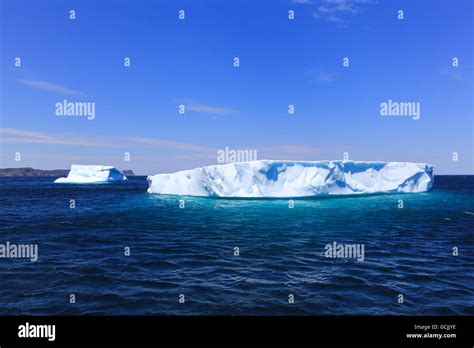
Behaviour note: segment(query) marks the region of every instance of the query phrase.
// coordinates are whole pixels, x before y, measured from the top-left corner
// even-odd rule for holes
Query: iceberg
[[[93,165],[72,165],[67,177],[58,178],[53,182],[58,183],[104,183],[109,182],[122,181],[127,180],[127,178],[123,173],[123,172],[116,168],[111,166]]]
[[[433,166],[428,164],[403,162],[328,161],[301,161],[257,160],[259,161],[242,162],[208,166],[174,173],[148,176],[149,193],[195,196],[249,198],[288,198],[321,196],[366,194],[426,192],[430,190],[433,184]]]

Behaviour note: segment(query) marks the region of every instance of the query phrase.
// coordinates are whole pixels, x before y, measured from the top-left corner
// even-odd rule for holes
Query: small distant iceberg
[[[127,178],[122,171],[116,168],[111,166],[93,165],[72,165],[67,177],[58,178],[53,182],[58,183],[106,183],[110,182],[123,181],[127,180]]]
[[[216,197],[263,198],[282,198],[387,193],[407,193],[426,192],[430,190],[433,184],[433,166],[421,163],[399,162],[328,161],[298,161],[261,160],[257,161],[243,162],[209,166],[167,174],[148,175],[149,193]]]

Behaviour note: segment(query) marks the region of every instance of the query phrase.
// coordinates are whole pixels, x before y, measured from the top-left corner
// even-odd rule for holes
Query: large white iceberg
[[[197,196],[262,198],[267,197],[278,197],[282,198],[339,195],[414,192],[425,192],[430,190],[433,184],[433,166],[420,163],[396,162],[329,161],[298,161],[260,160],[259,161],[243,162],[209,166],[167,174],[157,174],[147,178],[149,185],[148,192],[152,193]]]
[[[116,168],[111,166],[93,165],[71,165],[71,169],[66,178],[59,178],[54,181],[56,183],[101,183],[127,180],[127,177],[123,173],[123,172]]]

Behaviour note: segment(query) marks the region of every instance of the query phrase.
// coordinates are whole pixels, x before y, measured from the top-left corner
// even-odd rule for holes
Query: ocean
[[[90,185],[53,184],[53,178],[29,177],[0,178],[0,244],[33,244],[38,246],[38,260],[34,263],[28,258],[0,258],[0,315],[474,315],[474,176],[436,176],[433,189],[430,193],[378,195],[354,197],[295,199],[292,205],[288,199],[225,199],[148,195],[146,177],[132,177],[125,183]],[[327,257],[327,246],[335,244],[364,246],[363,260],[352,257]]]

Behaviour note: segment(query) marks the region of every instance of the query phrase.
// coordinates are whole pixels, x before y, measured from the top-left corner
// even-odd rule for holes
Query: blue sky
[[[0,167],[68,168],[72,164],[103,164],[147,174],[185,169],[216,163],[218,149],[257,149],[259,158],[305,160],[342,159],[344,151],[354,160],[411,161],[433,163],[437,174],[473,174],[473,3],[468,0],[377,1],[373,0],[146,1],[44,1],[2,0],[0,16],[1,45]],[[420,103],[421,116],[418,121],[408,117],[381,117],[379,104],[388,100]],[[94,121],[83,117],[59,117],[55,115],[55,104],[65,99],[72,102],[95,102],[96,112]],[[180,104],[186,105],[186,112],[183,116],[177,111]],[[295,20],[288,20],[288,10],[295,10]],[[131,67],[124,67],[124,57],[131,57]],[[240,67],[233,67],[233,57],[240,57]],[[288,104],[295,105],[295,114],[288,115]],[[76,20],[69,20],[70,9],[76,10]],[[459,67],[452,67],[453,56],[459,58]],[[396,18],[399,9],[404,10],[404,20]],[[21,67],[15,67],[15,57],[21,57]],[[349,67],[343,67],[343,57],[349,57]],[[124,162],[124,152],[130,152],[130,162]],[[185,20],[179,20],[178,12],[185,10]],[[21,153],[21,162],[15,161],[15,152]],[[459,161],[453,161],[453,152],[459,153]]]

